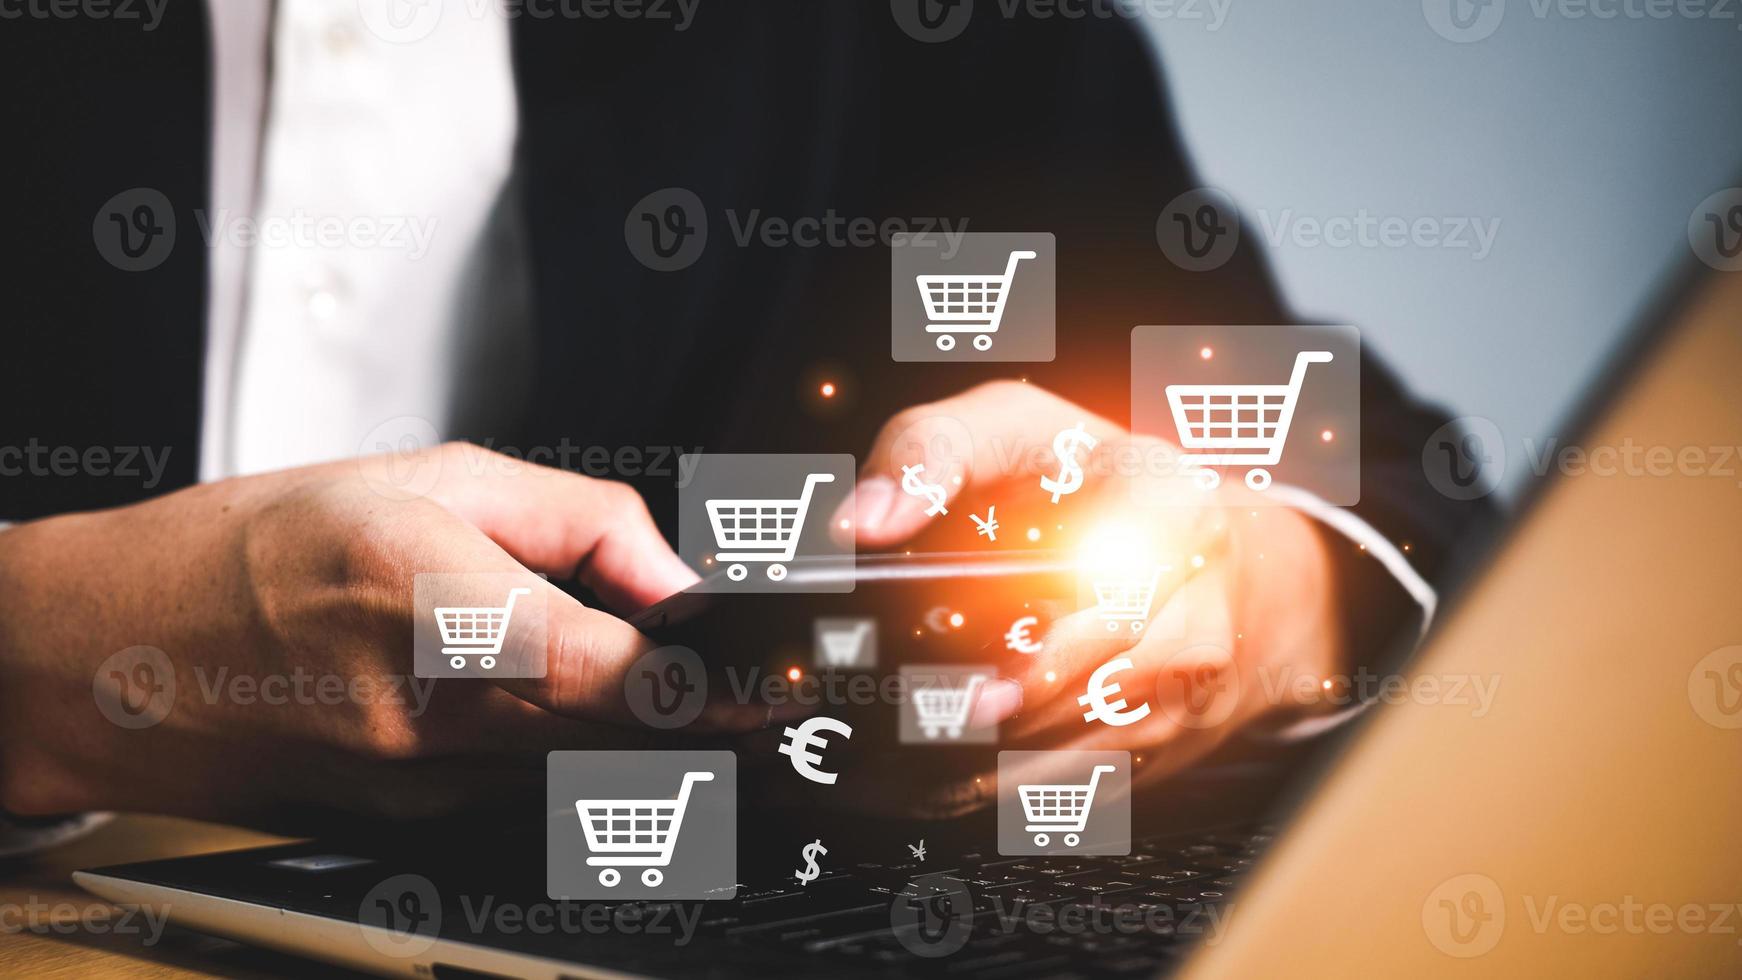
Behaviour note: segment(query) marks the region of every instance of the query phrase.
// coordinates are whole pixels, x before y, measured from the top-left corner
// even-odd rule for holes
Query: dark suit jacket
[[[516,199],[528,228],[536,330],[514,417],[462,436],[513,445],[701,445],[712,451],[861,451],[891,411],[1016,369],[1111,419],[1127,419],[1128,338],[1134,324],[1293,322],[1251,249],[1213,272],[1189,273],[1169,263],[1155,244],[1154,221],[1165,202],[1198,183],[1172,130],[1159,75],[1139,29],[1125,20],[1035,21],[982,4],[964,34],[948,43],[921,44],[898,28],[888,4],[842,0],[762,0],[701,7],[687,32],[657,22],[516,19],[511,29],[521,115]],[[196,478],[207,262],[193,211],[208,206],[210,50],[203,0],[172,0],[155,32],[117,21],[12,21],[0,26],[0,132],[5,132],[5,359],[0,386],[0,444],[173,447],[164,493]],[[891,364],[888,340],[888,253],[880,248],[738,247],[724,210],[778,216],[953,217],[976,231],[1053,231],[1058,238],[1058,360],[1027,365]],[[1413,542],[1413,558],[1431,574],[1482,510],[1435,494],[1418,464],[1423,441],[1443,419],[1414,402],[1371,357],[1363,366],[1363,516],[1389,535]],[[181,237],[167,261],[146,273],[116,270],[93,248],[92,217],[111,195],[134,186],[160,189],[176,210]],[[652,190],[689,188],[711,212],[710,244],[693,266],[664,274],[639,264],[624,243],[629,208]],[[117,479],[0,478],[0,520],[121,504],[149,495],[138,483]],[[826,366],[854,397],[834,412],[803,409],[817,366]],[[1396,592],[1364,613],[1381,632],[1407,609]],[[643,484],[656,516],[673,514],[670,479]],[[1382,588],[1369,562],[1346,562],[1353,592]]]

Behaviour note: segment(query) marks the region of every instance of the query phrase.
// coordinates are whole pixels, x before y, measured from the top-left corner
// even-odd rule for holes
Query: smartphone
[[[710,577],[708,591],[684,590],[631,617],[630,622],[656,642],[694,649],[711,668],[803,673],[847,668],[831,657],[821,638],[825,620],[872,620],[872,651],[861,651],[850,669],[886,674],[904,665],[995,661],[1039,638],[1046,624],[1076,599],[1075,565],[1055,551],[1023,550],[990,554],[970,552],[861,555],[849,562],[834,558],[798,559],[788,563],[787,591],[771,593],[712,591],[726,582],[723,569]],[[852,581],[852,592],[800,592],[805,583]]]

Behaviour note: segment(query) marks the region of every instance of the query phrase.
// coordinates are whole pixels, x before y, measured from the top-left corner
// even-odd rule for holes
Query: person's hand
[[[1262,501],[1235,480],[1205,492],[1177,459],[1178,449],[1159,439],[1137,436],[1031,384],[997,381],[899,414],[885,426],[865,460],[855,497],[842,511],[854,515],[860,550],[888,550],[926,531],[928,539],[949,527],[949,544],[989,550],[1026,546],[1024,528],[1044,529],[1039,546],[1062,546],[1087,580],[1098,567],[1163,566],[1145,629],[1110,631],[1092,607],[1064,613],[1050,623],[1038,655],[1001,652],[1000,678],[982,687],[973,723],[1000,722],[1000,749],[1122,749],[1134,752],[1136,781],[1159,779],[1204,756],[1242,727],[1273,713],[1300,709],[1293,697],[1302,683],[1317,684],[1336,669],[1340,655],[1329,558],[1318,530],[1300,513]],[[889,787],[908,788],[904,805],[929,814],[955,813],[989,802],[997,784],[991,773],[936,782],[860,780],[878,785],[879,801],[896,800]],[[1113,676],[1130,711],[1148,703],[1149,715],[1122,728],[1087,719],[1079,699],[1095,669],[1122,656],[1133,664]],[[1060,462],[1050,449],[1056,433],[1082,423],[1099,445],[1076,456],[1088,471],[1081,489],[1053,503],[1039,478],[1059,474]],[[903,466],[924,463],[926,480],[946,487],[949,515],[926,516],[927,501],[901,492]],[[997,545],[976,536],[969,517],[995,505],[1002,528]]]
[[[455,444],[409,458],[389,455],[201,485],[127,508],[52,518],[0,532],[0,808],[23,815],[115,808],[276,823],[296,812],[333,810],[391,817],[440,813],[513,787],[541,786],[546,749],[641,747],[652,738],[627,711],[622,674],[650,643],[610,613],[585,607],[531,572],[578,577],[615,609],[635,610],[690,584],[695,576],[666,545],[638,496],[625,486],[513,461],[473,446]],[[524,577],[545,609],[545,650],[504,651],[547,659],[542,679],[413,678],[413,576],[421,572],[510,572]],[[99,675],[107,657],[143,644],[164,652],[178,693],[136,729],[107,721],[93,692],[116,681]],[[764,724],[764,712],[743,705],[711,704],[690,732],[746,730]],[[433,477],[422,496],[397,493],[394,478],[404,466]],[[123,695],[146,704],[165,678],[149,667]]]

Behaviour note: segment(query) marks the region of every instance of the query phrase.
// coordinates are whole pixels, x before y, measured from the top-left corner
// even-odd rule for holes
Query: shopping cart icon
[[[644,800],[628,799],[600,800],[578,799],[575,804],[591,854],[586,860],[589,867],[603,867],[598,876],[599,883],[609,888],[619,884],[622,876],[619,867],[642,867],[641,882],[648,887],[657,887],[665,878],[661,870],[670,864],[693,785],[698,782],[713,781],[715,774],[709,771],[690,771],[685,773],[675,800]]]
[[[984,675],[976,674],[968,678],[963,687],[930,686],[916,688],[912,694],[918,724],[925,738],[934,740],[941,732],[951,739],[959,739],[973,705],[976,693],[986,680]]]
[[[1166,386],[1165,391],[1183,450],[1215,450],[1213,452],[1182,452],[1180,460],[1193,466],[1195,478],[1204,489],[1214,489],[1220,482],[1220,473],[1205,467],[1250,465],[1243,481],[1256,492],[1269,487],[1272,475],[1264,468],[1280,462],[1308,365],[1333,361],[1332,353],[1325,351],[1298,352],[1287,385],[1235,385],[1179,384]]]
[[[955,333],[971,333],[973,346],[980,351],[989,351],[1003,316],[1018,261],[1037,258],[1037,253],[1029,249],[1009,252],[1006,268],[1002,275],[919,275],[915,277],[927,314],[926,332],[937,334],[936,345],[940,350],[949,351],[956,346]]]
[[[1094,578],[1092,584],[1096,599],[1096,610],[1109,631],[1117,631],[1122,623],[1128,623],[1133,634],[1142,630],[1155,595],[1160,573],[1163,569],[1158,566],[1145,574],[1123,574],[1106,578]]]
[[[1050,833],[1065,832],[1062,841],[1068,848],[1077,846],[1090,814],[1097,785],[1102,774],[1117,771],[1113,765],[1095,765],[1088,784],[1021,784],[1017,788],[1027,823],[1024,830],[1033,834],[1034,845],[1044,847],[1051,843]]]
[[[873,620],[861,620],[846,628],[819,628],[818,636],[822,649],[821,661],[826,666],[854,666],[858,664],[867,637],[873,625]]]
[[[486,670],[495,668],[517,598],[522,595],[530,595],[530,588],[511,588],[504,606],[488,607],[435,607],[434,612],[443,643],[441,653],[450,657],[449,665],[456,670],[466,667],[466,657],[481,655],[477,665]]]
[[[769,563],[765,573],[772,582],[784,580],[787,570],[783,563],[793,559],[815,485],[836,480],[832,473],[812,473],[807,475],[800,497],[796,499],[710,499],[705,502],[719,551],[715,560],[729,563],[726,574],[732,582],[744,581],[748,574],[746,563]]]

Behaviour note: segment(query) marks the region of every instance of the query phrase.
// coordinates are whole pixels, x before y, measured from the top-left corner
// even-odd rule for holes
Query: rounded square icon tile
[[[545,677],[547,669],[547,584],[534,573],[419,573],[414,576],[414,675],[421,678],[514,678]]]
[[[893,235],[891,242],[891,357],[898,362],[962,361],[967,362],[1052,361],[1056,355],[1056,240],[1051,233],[974,233],[940,230]]]
[[[700,592],[852,592],[854,583],[851,573],[854,550],[850,515],[840,511],[851,496],[856,474],[855,458],[847,454],[687,454],[680,464],[692,476],[679,491],[679,555],[704,578],[691,589]],[[820,563],[847,574],[822,575],[816,569]]]
[[[735,753],[728,751],[555,751],[547,755],[547,894],[555,900],[708,900],[732,898],[736,893],[737,789]]]
[[[1119,751],[1001,751],[998,760],[998,853],[1008,856],[1041,855],[1124,855],[1131,850],[1130,753]]]

